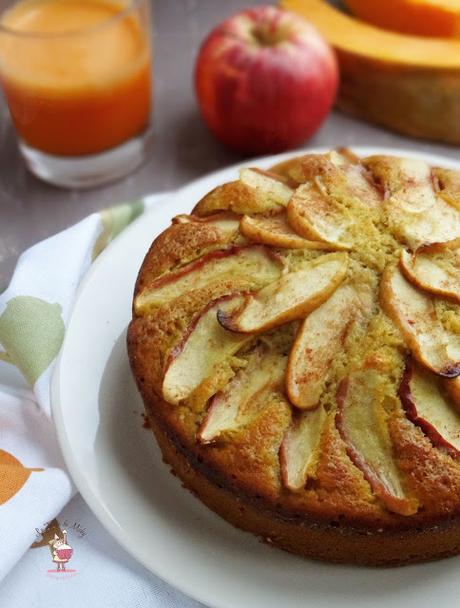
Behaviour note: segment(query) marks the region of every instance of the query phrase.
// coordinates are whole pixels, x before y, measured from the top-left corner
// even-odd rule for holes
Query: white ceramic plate
[[[82,495],[104,526],[132,555],[154,573],[192,597],[216,608],[309,608],[370,608],[422,608],[457,605],[460,593],[459,558],[397,569],[375,569],[331,565],[304,560],[260,543],[254,536],[235,529],[206,508],[185,489],[163,463],[151,433],[142,428],[142,404],[130,374],[125,348],[125,331],[130,318],[131,298],[136,274],[149,245],[155,236],[168,226],[173,215],[190,211],[195,202],[210,189],[237,176],[236,166],[199,179],[162,202],[130,226],[96,261],[81,286],[54,377],[53,408],[59,439],[67,465]],[[253,165],[265,168],[291,154],[251,161]],[[454,161],[432,156],[418,155],[433,163],[455,166]],[[414,156],[413,152],[401,150],[384,150],[388,153]],[[358,154],[376,153],[371,149],[355,149]]]

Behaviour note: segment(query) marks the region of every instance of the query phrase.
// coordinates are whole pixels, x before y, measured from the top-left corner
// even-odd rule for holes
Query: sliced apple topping
[[[452,379],[442,379],[444,389],[451,400],[456,409],[460,412],[460,376]]]
[[[333,167],[327,166],[315,178],[316,182],[322,191],[326,194],[333,197],[342,204],[347,205],[350,203],[369,208],[381,207],[382,193],[373,182],[371,176],[360,162],[358,158],[349,151],[343,150],[341,151],[333,151],[328,155],[329,159],[329,164]]]
[[[217,187],[205,196],[194,208],[193,212],[200,216],[204,216],[225,210],[241,214],[264,213],[268,212],[279,211],[286,206],[293,192],[286,179],[273,173],[251,168],[245,168],[240,171],[240,179]]]
[[[279,454],[282,480],[284,486],[293,491],[298,491],[303,489],[316,463],[321,436],[326,418],[326,413],[323,407],[319,406],[314,410],[302,412],[295,416],[282,441]]]
[[[344,178],[344,185],[342,193],[338,188],[335,188],[333,181],[330,185],[326,183],[325,185],[330,194],[334,196],[338,199],[346,199],[351,200],[363,206],[371,208],[375,207],[380,208],[382,200],[382,192],[371,181],[370,177],[364,168],[361,164],[348,164],[343,168]]]
[[[398,201],[391,199],[385,202],[385,206],[390,226],[397,237],[403,240],[414,250],[424,245],[429,244],[449,241],[458,238],[460,231],[460,212],[441,198],[437,197],[435,204],[427,210],[414,213],[408,212],[401,208]]]
[[[348,265],[348,253],[333,253],[324,255],[304,264],[300,270],[287,273],[277,280],[263,288],[255,294],[246,296],[242,305],[232,313],[222,310],[218,311],[218,318],[223,327],[232,331],[245,333],[260,332],[303,317],[323,303],[335,290],[343,280],[346,274]]]
[[[398,207],[402,210],[414,213],[425,211],[434,205],[436,201],[431,171],[431,167],[424,161],[416,159],[408,159],[384,156],[373,156],[363,160],[363,164],[370,169],[373,175],[383,187],[387,194],[387,199],[393,199]]]
[[[229,312],[240,305],[243,299],[241,294],[222,298],[210,303],[204,310],[199,313],[186,330],[183,338],[172,350],[166,363],[162,389],[164,399],[171,404],[176,404],[190,396],[193,391],[199,387],[201,383],[213,374],[219,366],[233,355],[249,340],[250,336],[228,332],[218,323],[216,315],[218,310]]]
[[[184,224],[197,223],[215,226],[219,230],[227,235],[236,234],[239,229],[239,217],[231,212],[223,212],[204,217],[182,214],[174,217],[172,222],[178,224]]]
[[[344,206],[325,194],[312,182],[307,182],[297,188],[288,205],[287,210],[288,222],[297,233],[309,239],[325,242],[337,249],[346,249],[350,247],[346,237],[347,230],[351,224],[352,220]]]
[[[282,177],[292,184],[296,186],[298,182],[292,178],[291,172],[301,161],[302,157],[300,156],[298,157],[291,157],[284,161],[277,163],[269,168],[269,172],[277,175]]]
[[[286,359],[274,353],[270,353],[266,348],[260,346],[250,355],[246,367],[240,369],[226,387],[212,398],[209,408],[197,436],[200,443],[209,443],[216,440],[222,433],[239,429],[245,424],[266,404],[269,394],[281,386],[285,371]]]
[[[420,369],[409,359],[402,379],[399,391],[401,401],[404,407],[408,419],[421,428],[425,434],[431,441],[435,447],[442,448],[454,457],[460,457],[460,414],[447,399],[441,390],[437,378],[428,372]]]
[[[277,205],[286,207],[293,193],[292,188],[287,184],[287,180],[276,174],[268,171],[264,171],[256,168],[244,168],[240,170],[240,181],[244,184],[252,188],[260,198],[264,198],[267,204]]]
[[[399,328],[408,347],[418,361],[438,375],[446,377],[455,377],[460,375],[460,361],[457,335],[446,331],[438,319],[432,299],[426,294],[418,290],[407,281],[398,267],[389,267],[385,270],[381,283],[380,299],[382,307]]]
[[[364,159],[363,163],[371,170],[374,176],[384,187],[386,194],[384,202],[384,207],[390,228],[397,237],[407,243],[413,250],[426,243],[441,242],[454,239],[460,234],[460,214],[458,209],[448,203],[440,196],[435,187],[436,178],[428,164],[423,161],[414,159],[396,159],[392,157],[377,156]]]
[[[340,173],[341,170],[346,170],[351,167],[357,167],[361,164],[359,157],[349,150],[345,148],[340,148],[325,154],[307,154],[297,158],[295,163],[291,163],[287,170],[290,177],[298,184],[307,182],[320,176],[332,185],[333,180],[340,182],[341,186],[346,185],[344,180],[346,173]]]
[[[460,236],[456,238],[448,241],[426,243],[417,249],[416,253],[433,254],[441,254],[448,255],[453,254],[454,258],[457,254],[457,251],[460,247]]]
[[[411,515],[417,511],[417,503],[406,494],[401,478],[393,457],[392,447],[386,423],[384,406],[385,392],[382,378],[376,370],[356,371],[340,383],[337,394],[336,426],[346,446],[348,455],[356,466],[360,469],[375,494],[389,510],[402,515]]]
[[[434,168],[433,172],[439,182],[440,190],[439,195],[450,204],[460,211],[460,176],[458,171],[456,170],[440,168]]]
[[[298,235],[291,227],[287,220],[285,211],[271,216],[257,216],[253,217],[246,215],[241,219],[240,226],[241,233],[249,239],[255,242],[281,248],[300,249],[315,249],[326,250],[331,249],[329,244],[317,241],[308,240]]]
[[[329,153],[332,159],[334,156],[339,158],[339,161],[332,161],[336,163],[336,164],[359,165],[361,161],[360,157],[350,149],[345,147],[339,147]]]
[[[311,409],[317,406],[331,367],[332,362],[337,353],[343,346],[350,324],[358,311],[359,301],[357,294],[354,288],[348,285],[341,285],[331,297],[305,319],[300,327],[290,352],[286,378],[287,393],[292,404],[302,409]]]
[[[455,240],[456,248],[450,252],[450,255],[440,256],[437,252],[433,253],[423,248],[411,254],[406,251],[402,251],[400,261],[401,267],[407,279],[420,288],[435,294],[451,298],[460,303],[460,240]]]
[[[247,277],[249,283],[255,287],[270,283],[280,276],[282,269],[281,261],[273,253],[261,246],[231,247],[225,250],[212,252],[176,270],[161,276],[156,279],[141,292],[135,299],[135,312],[139,314],[166,303],[187,292],[204,287],[212,282],[222,280],[226,278]]]

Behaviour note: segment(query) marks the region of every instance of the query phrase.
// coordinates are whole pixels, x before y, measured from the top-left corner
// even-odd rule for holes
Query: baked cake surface
[[[460,172],[430,166],[421,160],[379,156],[360,159],[347,150],[294,158],[269,170],[243,169],[238,180],[217,187],[197,203],[191,215],[180,215],[153,243],[138,275],[127,342],[131,366],[163,455],[188,488],[195,492],[209,507],[240,528],[254,532],[271,543],[304,556],[334,561],[370,564],[400,564],[460,553]]]

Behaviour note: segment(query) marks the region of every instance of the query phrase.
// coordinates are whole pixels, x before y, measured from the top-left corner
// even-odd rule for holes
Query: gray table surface
[[[125,179],[105,187],[86,191],[72,191],[55,188],[42,183],[27,172],[19,156],[5,103],[0,98],[0,292],[6,288],[18,257],[24,249],[75,222],[94,211],[119,202],[131,200],[148,193],[174,189],[203,174],[242,160],[222,146],[209,134],[198,113],[192,82],[193,66],[200,42],[212,26],[231,14],[250,5],[267,3],[260,0],[155,0],[154,5],[154,117],[155,145],[151,156],[139,170]],[[389,146],[433,152],[460,159],[458,148],[430,144],[401,137],[334,112],[314,138],[308,142],[307,146],[368,145]]]

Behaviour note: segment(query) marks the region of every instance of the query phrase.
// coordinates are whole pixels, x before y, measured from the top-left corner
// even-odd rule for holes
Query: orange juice
[[[3,14],[1,22],[3,28],[0,33],[0,74],[13,121],[21,138],[31,147],[53,155],[74,156],[98,153],[113,148],[143,131],[149,122],[151,97],[150,50],[148,37],[135,14],[125,11],[126,6],[111,0],[23,0]]]

